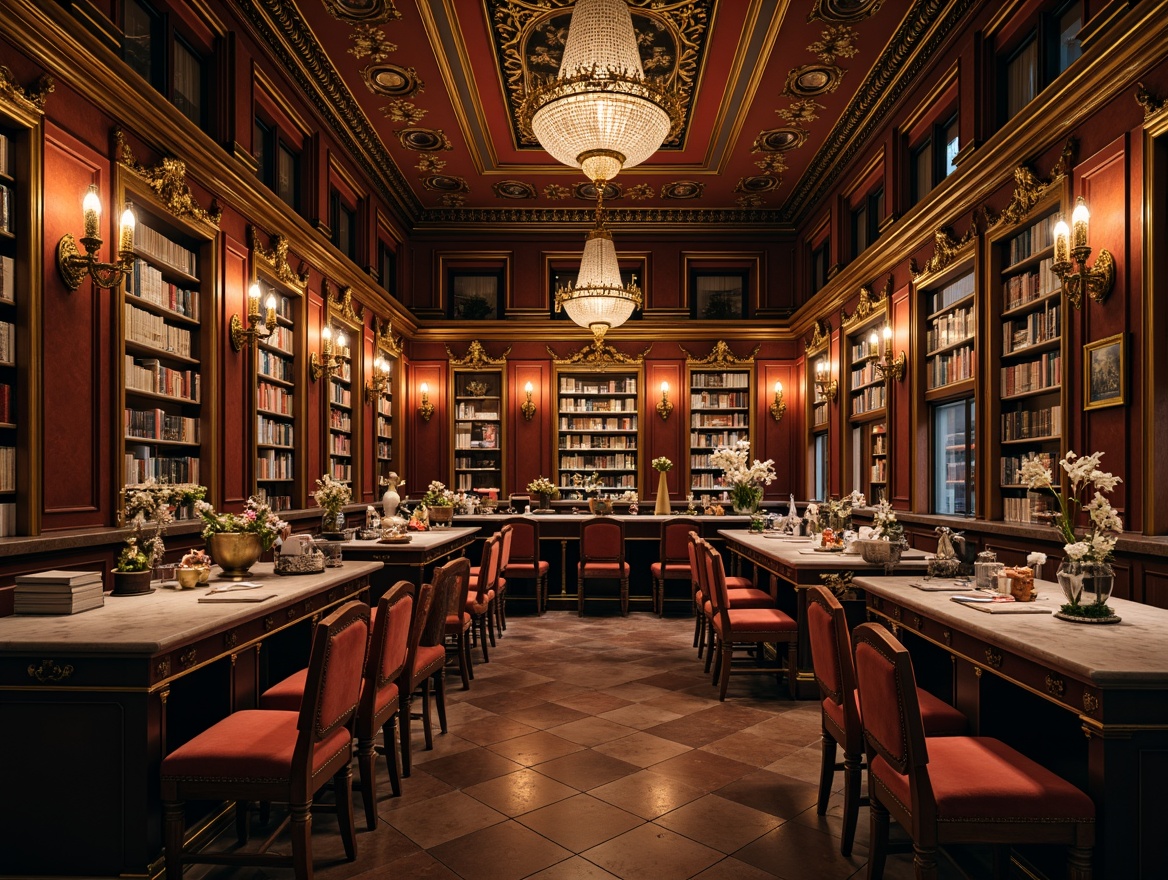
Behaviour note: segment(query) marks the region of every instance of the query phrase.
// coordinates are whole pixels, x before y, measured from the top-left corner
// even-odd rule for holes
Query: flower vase
[[[551,495],[545,493],[537,494],[537,502],[538,506],[537,509],[545,511],[551,509]]]
[[[659,475],[659,482],[657,496],[654,511],[654,515],[669,515],[671,512],[671,507],[667,482],[667,472],[661,471]]]
[[[387,520],[395,515],[400,503],[400,496],[393,485],[387,488],[382,497],[381,502],[383,514],[383,519]]]
[[[335,511],[326,510],[322,516],[321,527],[321,533],[325,536],[342,536],[344,531],[345,523],[345,514],[339,509]]]
[[[1060,565],[1056,574],[1058,582],[1069,605],[1079,606],[1082,595],[1085,575],[1080,564],[1064,560]]]
[[[593,515],[600,516],[611,514],[613,509],[611,500],[600,497],[593,497],[588,499],[589,510]]]
[[[733,510],[736,515],[752,515],[757,512],[762,493],[753,487],[747,487],[736,487],[731,490],[731,501]]]
[[[1085,575],[1083,583],[1089,602],[1096,605],[1106,605],[1112,593],[1115,578],[1113,569],[1106,563],[1088,563],[1083,565]]]
[[[259,535],[246,532],[218,532],[211,535],[208,543],[211,555],[222,571],[221,576],[240,580],[248,575],[250,567],[258,561],[263,549]]]

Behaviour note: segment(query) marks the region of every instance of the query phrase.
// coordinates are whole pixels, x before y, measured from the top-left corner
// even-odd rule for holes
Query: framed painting
[[[731,270],[720,270],[710,271],[692,270],[689,282],[691,316],[696,319],[719,320],[741,320],[747,317],[746,305],[749,273],[745,269],[741,271]]]
[[[448,274],[449,318],[468,320],[488,320],[501,318],[503,309],[501,304],[504,273],[503,269],[450,269]]]
[[[1121,333],[1104,339],[1085,344],[1083,352],[1084,376],[1084,411],[1122,405],[1126,404],[1126,363],[1125,334]]]

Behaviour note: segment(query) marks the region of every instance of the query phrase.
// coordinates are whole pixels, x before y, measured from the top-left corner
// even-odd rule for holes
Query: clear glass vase
[[[1084,601],[1098,605],[1106,605],[1111,596],[1114,586],[1115,575],[1110,565],[1104,562],[1092,562],[1081,565],[1084,572]]]
[[[1084,585],[1085,574],[1080,563],[1067,560],[1063,560],[1058,569],[1056,575],[1059,584],[1068,603],[1073,606],[1080,606]]]

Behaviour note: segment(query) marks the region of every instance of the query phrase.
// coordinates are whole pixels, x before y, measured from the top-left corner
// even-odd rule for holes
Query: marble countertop
[[[474,521],[478,520],[495,521],[517,516],[526,516],[542,521],[576,521],[593,517],[584,504],[580,513],[522,514],[488,514],[456,515],[456,521],[461,520]],[[603,518],[619,521],[636,522],[649,520],[660,521],[686,516],[681,513],[661,515],[647,513],[638,515],[618,514],[607,515]],[[750,523],[751,517],[730,514],[717,517],[699,515],[691,517],[705,521],[716,520],[736,524]]]
[[[343,559],[345,550],[354,549],[375,550],[379,552],[392,552],[396,551],[407,552],[435,549],[468,536],[477,534],[478,529],[474,527],[459,527],[455,526],[423,531],[409,531],[412,541],[404,543],[382,543],[377,540],[364,540],[356,539],[340,543]]]
[[[1108,604],[1123,621],[1113,625],[1076,624],[1041,614],[989,614],[951,602],[948,592],[925,592],[910,585],[920,579],[909,575],[877,578],[857,577],[853,583],[870,594],[895,601],[900,605],[1021,656],[1052,665],[1099,685],[1154,687],[1168,686],[1168,610],[1112,597]],[[1061,589],[1054,583],[1040,580],[1036,585],[1040,603],[1055,611],[1065,602]]]
[[[273,574],[272,563],[256,563],[246,581],[262,584],[254,593],[276,595],[267,601],[212,604],[197,601],[207,595],[210,587],[232,583],[217,578],[218,568],[214,568],[209,588],[182,590],[160,588],[150,595],[114,597],[107,594],[104,606],[73,615],[16,615],[0,618],[0,652],[22,653],[66,650],[73,653],[158,654],[230,627],[233,620],[248,619],[279,605],[284,605],[381,569],[383,563],[347,561],[340,568],[327,568],[323,573],[287,576]]]
[[[720,530],[718,534],[729,541],[748,547],[762,554],[795,568],[882,569],[883,565],[866,563],[859,553],[851,554],[813,551],[809,541],[767,537],[765,533],[734,530]],[[899,567],[924,569],[927,554],[922,551],[910,549],[903,552]]]

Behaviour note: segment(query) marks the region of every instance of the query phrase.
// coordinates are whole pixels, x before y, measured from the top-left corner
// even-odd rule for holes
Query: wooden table
[[[472,527],[444,527],[425,531],[410,532],[411,542],[402,544],[384,544],[374,540],[351,540],[341,544],[343,560],[373,561],[382,563],[384,567],[372,577],[374,603],[391,586],[399,580],[410,580],[420,587],[436,564],[462,553],[475,539],[479,529]]]
[[[778,606],[797,621],[799,629],[798,655],[799,668],[796,678],[796,692],[799,699],[816,699],[820,696],[814,679],[809,639],[806,622],[806,586],[822,585],[821,576],[827,574],[861,573],[883,575],[883,565],[866,563],[860,555],[813,551],[808,540],[788,540],[745,530],[723,530],[718,533],[726,542],[727,550],[734,555],[734,567],[737,571],[741,559],[772,575],[769,585],[758,579],[760,588],[771,590]],[[924,570],[926,554],[918,550],[906,550],[897,569]],[[863,607],[861,598],[854,602],[844,602],[846,608],[853,609],[849,617],[857,622],[862,619]]]
[[[281,577],[272,573],[272,564],[255,564],[250,579],[263,585],[255,593],[276,595],[260,603],[201,604],[207,590],[160,590],[148,595],[106,598],[104,607],[70,616],[11,616],[0,619],[0,775],[5,795],[0,800],[0,875],[146,875],[159,869],[162,842],[159,770],[164,755],[235,710],[254,707],[261,689],[307,663],[312,625],[329,611],[354,598],[367,598],[371,575],[382,567],[379,563],[350,562],[320,574]]]
[[[1116,625],[1089,625],[1066,622],[1047,615],[988,614],[953,603],[946,593],[920,591],[912,586],[919,577],[857,578],[866,593],[870,617],[885,623],[913,652],[916,674],[933,689],[950,695],[981,735],[997,736],[1090,793],[1098,812],[1095,876],[1110,878],[1163,878],[1168,867],[1168,838],[1163,831],[1168,780],[1168,611],[1116,598],[1109,603],[1123,621]],[[1038,582],[1039,602],[1055,611],[1064,600],[1057,584]]]

